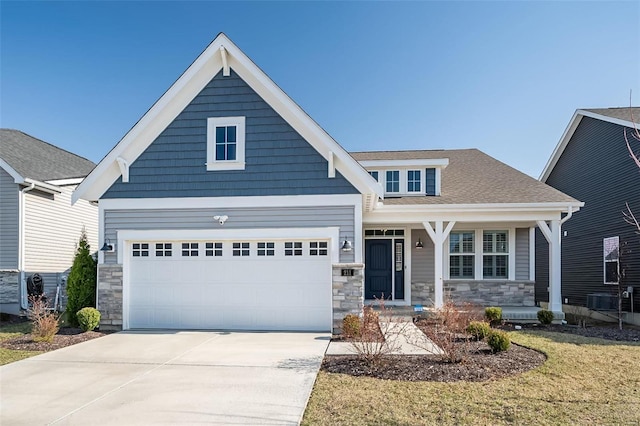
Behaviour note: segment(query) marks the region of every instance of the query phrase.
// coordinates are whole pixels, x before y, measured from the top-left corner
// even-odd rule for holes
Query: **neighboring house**
[[[71,206],[71,193],[96,164],[17,130],[0,129],[0,313],[17,314],[28,306],[26,279],[36,272],[42,276],[50,307],[54,304],[58,284],[64,289],[65,280],[71,266],[82,229],[85,228],[92,248],[97,250],[98,207],[84,200]]]
[[[441,306],[447,297],[487,305],[534,306],[534,227],[542,225],[554,249],[552,276],[560,278],[559,234],[563,214],[580,209],[582,203],[507,166],[477,150],[368,152],[348,154],[223,34],[219,35],[103,160],[76,190],[73,198],[99,202],[100,238],[114,249],[99,254],[98,299],[103,326],[117,328],[179,328],[328,330],[338,327],[346,313],[360,313],[363,304],[384,296],[390,305]],[[559,278],[551,284],[554,310],[561,309]]]
[[[541,181],[585,202],[583,210],[564,226],[562,241],[562,291],[563,301],[566,305],[617,310],[617,285],[605,284],[604,239],[618,236],[621,247],[621,267],[625,270],[624,291],[628,285],[634,287],[633,298],[634,311],[640,311],[640,237],[631,225],[624,221],[623,214],[627,203],[640,218],[640,170],[631,158],[624,137],[625,127],[633,149],[637,152],[640,144],[632,138],[633,127],[632,114],[637,122],[640,118],[640,107],[628,108],[584,109],[576,111],[540,177]],[[547,246],[538,240],[536,259],[536,301],[547,302],[548,268]],[[623,309],[630,313],[632,306],[631,297],[623,299]],[[615,269],[614,259],[609,257],[606,264]],[[640,322],[640,315],[636,315],[635,322]]]

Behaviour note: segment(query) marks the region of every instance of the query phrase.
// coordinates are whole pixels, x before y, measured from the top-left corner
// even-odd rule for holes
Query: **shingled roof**
[[[24,178],[28,178],[39,181],[45,181],[61,179],[85,177],[96,165],[91,161],[33,137],[19,130],[7,129],[0,129],[0,158]]]
[[[378,151],[368,152],[354,152],[350,154],[358,161],[380,160],[449,159],[449,165],[442,171],[441,196],[418,196],[385,198],[384,205],[429,205],[462,204],[525,203],[577,203],[577,200],[507,165],[476,149],[459,149],[453,150]]]
[[[616,119],[632,122],[632,117],[637,123],[640,119],[640,107],[617,107],[615,108],[606,108],[584,109],[583,110],[604,116]]]

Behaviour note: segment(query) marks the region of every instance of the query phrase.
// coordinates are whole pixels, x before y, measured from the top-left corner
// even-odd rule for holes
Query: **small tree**
[[[78,322],[76,314],[79,310],[85,307],[95,307],[96,299],[96,286],[97,264],[90,252],[90,246],[88,243],[85,229],[83,228],[74,260],[67,282],[67,304],[66,308],[67,318],[69,322],[72,326],[78,326]]]

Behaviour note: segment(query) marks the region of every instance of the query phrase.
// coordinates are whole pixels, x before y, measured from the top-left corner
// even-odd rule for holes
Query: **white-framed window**
[[[172,255],[172,243],[155,243],[155,256],[158,257],[171,257]]]
[[[214,257],[219,257],[223,256],[223,243],[221,242],[206,242],[205,245],[205,256]]]
[[[379,171],[371,170],[373,171],[368,171],[368,172],[376,181],[380,182],[379,179]]]
[[[509,235],[508,231],[483,231],[483,278],[505,279],[509,279]]]
[[[400,170],[389,170],[385,174],[386,180],[385,193],[400,193]]]
[[[183,242],[181,245],[181,253],[183,257],[196,257],[200,254],[198,253],[199,247],[199,243],[195,243]]]
[[[474,276],[475,254],[474,231],[463,231],[459,232],[451,232],[449,236],[449,275],[451,279],[469,278],[473,280]]]
[[[302,256],[303,252],[302,247],[302,242],[285,242],[285,250],[284,252],[285,256]]]
[[[313,242],[309,242],[309,254],[312,256],[326,256],[328,253],[328,243],[325,241],[315,242],[317,241],[311,241]]]
[[[207,170],[243,170],[245,167],[245,117],[210,117],[207,121]]]
[[[275,243],[273,242],[258,242],[257,245],[257,255],[260,256],[274,256],[275,254]]]
[[[250,256],[250,243],[248,242],[233,242],[232,245],[232,252],[233,256]]]
[[[135,257],[149,257],[149,243],[133,243],[132,246],[132,256]]]
[[[412,193],[419,192],[423,192],[422,185],[421,170],[407,170],[407,192]]]

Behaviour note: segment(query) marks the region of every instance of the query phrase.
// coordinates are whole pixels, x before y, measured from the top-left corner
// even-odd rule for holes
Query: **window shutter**
[[[429,168],[425,169],[426,195],[436,195],[436,172],[435,168]]]

